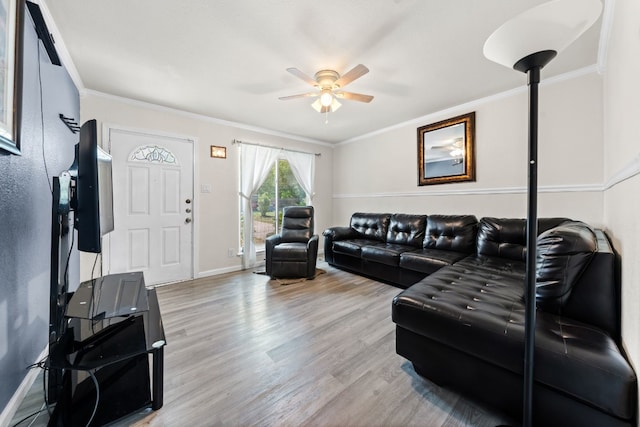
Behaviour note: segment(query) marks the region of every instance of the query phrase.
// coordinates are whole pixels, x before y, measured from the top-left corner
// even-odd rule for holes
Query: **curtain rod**
[[[285,151],[301,153],[306,154],[312,154],[316,156],[321,156],[321,153],[314,153],[298,150],[291,149],[282,147],[279,147],[268,145],[256,143],[242,141],[235,139],[233,139],[232,144],[243,144],[263,147],[268,148],[276,149]]]

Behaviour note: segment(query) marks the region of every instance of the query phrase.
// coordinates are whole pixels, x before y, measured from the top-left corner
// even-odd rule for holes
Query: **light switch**
[[[212,189],[211,185],[209,184],[202,184],[201,187],[201,193],[211,193]]]

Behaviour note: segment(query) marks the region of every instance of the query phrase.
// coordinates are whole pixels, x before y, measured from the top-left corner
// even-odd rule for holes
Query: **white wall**
[[[316,233],[331,225],[332,205],[332,147],[327,144],[309,142],[263,132],[246,127],[242,128],[196,115],[92,92],[81,96],[81,117],[83,121],[95,118],[100,126],[109,125],[187,137],[196,140],[196,169],[194,199],[195,213],[194,217],[196,268],[196,278],[241,269],[241,260],[239,256],[228,257],[228,249],[232,247],[236,253],[239,249],[239,154],[237,145],[232,145],[233,139],[301,150],[321,154],[316,160],[316,194],[313,201],[315,208]],[[227,159],[210,158],[210,145],[227,146]],[[83,258],[82,262],[84,277],[89,277],[93,258],[89,261]],[[212,187],[211,193],[201,193],[199,187],[206,183]]]
[[[613,237],[614,246],[621,256],[622,300],[622,323],[623,341],[636,370],[640,368],[640,309],[638,305],[640,301],[640,179],[640,128],[638,124],[640,116],[640,103],[637,98],[640,93],[640,59],[638,55],[640,51],[640,3],[636,0],[616,0],[615,11],[608,54],[608,60],[604,80],[604,152],[605,174],[611,187],[604,193],[604,222],[609,235]]]
[[[341,143],[334,151],[334,223],[346,225],[351,214],[356,211],[422,213],[469,213],[477,216],[526,217],[527,155],[527,100],[526,77],[523,73],[522,88],[408,122],[388,130]],[[545,81],[543,72],[540,90],[539,131],[539,216],[566,216],[598,226],[602,224],[602,193],[603,173],[602,150],[602,79],[594,70],[587,69],[567,78]],[[476,181],[418,187],[417,182],[417,127],[470,112],[476,111]]]

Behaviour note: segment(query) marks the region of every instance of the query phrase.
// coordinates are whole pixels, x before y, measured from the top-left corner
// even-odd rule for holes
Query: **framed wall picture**
[[[475,124],[475,112],[474,112],[417,128],[418,158],[418,186],[455,182],[475,181],[475,158],[474,154]]]
[[[20,154],[20,130],[22,95],[22,74],[23,38],[25,0],[0,0],[0,149],[15,154]]]
[[[210,156],[214,158],[221,158],[226,159],[226,147],[222,146],[217,146],[211,145],[210,148]]]

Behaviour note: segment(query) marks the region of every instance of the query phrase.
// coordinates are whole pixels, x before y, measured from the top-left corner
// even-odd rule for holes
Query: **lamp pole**
[[[541,69],[552,60],[555,56],[578,38],[595,22],[601,13],[602,7],[600,0],[553,0],[526,11],[503,24],[486,40],[483,50],[485,57],[501,65],[526,73],[528,77],[529,97],[529,124],[528,139],[529,145],[528,186],[527,191],[528,197],[526,239],[525,310],[525,318],[523,414],[523,427],[530,427],[532,423],[535,334],[536,314],[536,250],[538,222],[537,217],[537,172],[538,126],[538,89]]]
[[[538,90],[541,69],[556,56],[557,52],[552,50],[546,50],[526,56],[517,62],[513,68],[518,71],[527,73],[529,92],[528,141],[528,172],[526,236],[526,266],[525,299],[524,385],[523,396],[523,427],[530,427],[532,423],[533,378],[535,339],[536,309],[536,267],[537,215],[538,121]]]
[[[523,427],[530,427],[532,423],[533,372],[534,361],[536,313],[535,292],[536,258],[537,224],[537,168],[538,104],[538,87],[540,75],[540,66],[528,70],[529,102],[529,135],[528,140],[529,144],[528,153],[528,208],[527,212],[526,241],[527,252],[526,265],[525,325],[524,387],[523,414]]]

